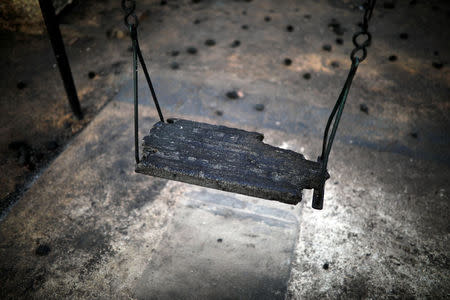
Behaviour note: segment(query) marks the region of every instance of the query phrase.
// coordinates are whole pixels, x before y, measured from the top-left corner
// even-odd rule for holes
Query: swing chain
[[[352,61],[352,64],[346,80],[341,92],[333,108],[326,125],[324,132],[323,142],[321,155],[318,158],[318,162],[321,163],[321,174],[323,181],[319,188],[314,189],[312,207],[316,209],[323,209],[324,191],[325,182],[329,177],[327,169],[328,160],[334,140],[350,89],[354,77],[359,65],[367,56],[367,48],[371,43],[371,35],[368,31],[368,23],[372,15],[376,0],[366,0],[364,6],[365,12],[364,10],[363,22],[361,26],[362,30],[354,34],[352,39],[355,46],[350,56]],[[366,40],[360,44],[358,41],[358,37],[365,36]],[[362,56],[358,56],[355,54],[359,51],[363,51]]]
[[[138,18],[135,13],[136,3],[134,0],[122,0],[121,3],[122,8],[125,14],[124,21],[129,30],[132,43],[133,59],[133,83],[134,105],[134,131],[135,153],[135,159],[136,163],[139,163],[139,138],[138,129],[139,131],[138,116],[138,63],[140,63],[153,99],[153,101],[157,110],[160,120],[164,123],[164,119],[161,110],[152,82],[143,57],[139,44],[137,29],[139,23]]]
[[[369,22],[372,16],[373,11],[376,1],[377,0],[367,0],[362,6],[364,9],[363,22],[359,26],[361,27],[361,31],[357,32],[353,35],[352,41],[355,47],[352,51],[350,57],[353,62],[357,56],[360,62],[365,60],[367,56],[367,47],[370,46],[372,37],[370,32],[368,30]],[[362,51],[362,55],[358,57],[356,54],[360,51]],[[360,37],[365,39],[361,44],[359,41]]]
[[[139,24],[138,18],[135,13],[136,3],[134,0],[122,0],[121,3],[122,8],[125,13],[124,20],[125,25],[131,30],[132,27],[137,28]]]

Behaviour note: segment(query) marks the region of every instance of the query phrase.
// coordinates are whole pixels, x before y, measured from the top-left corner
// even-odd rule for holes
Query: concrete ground
[[[96,75],[94,80],[81,81],[79,89],[102,90],[83,94],[82,104],[91,112],[84,124],[71,121],[81,132],[74,138],[62,138],[54,160],[49,155],[47,168],[39,168],[25,193],[16,193],[18,200],[4,212],[0,227],[0,273],[2,298],[267,298],[311,299],[332,298],[449,298],[449,137],[449,33],[441,29],[447,27],[450,8],[447,2],[378,2],[371,25],[374,38],[367,60],[360,66],[351,91],[329,165],[330,179],[327,183],[324,211],[311,210],[311,192],[306,190],[303,202],[295,207],[269,201],[222,192],[135,174],[133,156],[131,85],[129,72],[130,56],[127,39],[110,39],[122,35],[120,3],[112,2],[82,4],[63,18],[65,30],[90,45],[72,57],[75,79],[79,70],[96,69],[92,62],[100,61],[102,66],[119,62],[116,75]],[[266,1],[218,1],[144,1],[138,3],[141,21],[141,42],[165,115],[231,126],[264,133],[266,143],[301,152],[309,159],[315,159],[319,152],[323,127],[348,71],[352,35],[361,16],[358,6],[350,1]],[[47,127],[39,127],[34,119],[17,120],[14,116],[31,104],[4,82],[2,103],[2,149],[8,149],[16,134],[24,138],[38,131],[37,139],[44,143],[50,132],[57,136],[67,126],[51,126],[65,121],[58,110],[68,112],[62,100]],[[34,85],[27,91],[45,106],[45,98],[57,84],[57,72],[33,78]],[[141,81],[141,138],[158,117],[148,99],[145,82]],[[2,178],[14,174],[14,149],[2,152]],[[243,97],[231,101],[225,94],[230,91],[242,92]],[[197,53],[189,54],[187,47],[196,47]],[[21,99],[19,109],[10,99]],[[19,42],[15,51],[26,53]],[[283,63],[286,57],[293,61],[289,67]],[[325,44],[331,45],[331,51],[322,50]],[[30,54],[30,64],[37,58]]]

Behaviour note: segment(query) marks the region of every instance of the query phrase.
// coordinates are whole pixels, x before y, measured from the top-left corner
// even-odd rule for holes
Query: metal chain
[[[372,15],[376,0],[367,0],[363,5],[364,9],[363,22],[361,25],[362,30],[354,34],[352,39],[355,46],[350,56],[352,61],[352,65],[347,79],[343,89],[336,103],[328,120],[325,131],[324,136],[321,159],[325,159],[326,154],[329,153],[326,148],[331,148],[330,142],[328,139],[327,141],[329,129],[331,125],[333,119],[340,105],[343,103],[345,104],[345,100],[342,99],[345,93],[344,91],[350,88],[353,78],[359,65],[367,56],[367,48],[371,43],[371,35],[368,31],[368,24]],[[366,35],[366,39],[361,45],[358,41],[358,37]],[[363,53],[361,57],[355,54],[362,49]],[[337,128],[339,121],[339,119],[337,119],[336,125]],[[331,141],[332,144],[332,138]]]
[[[137,17],[135,13],[136,3],[134,0],[122,0],[121,3],[122,8],[125,13],[124,22],[128,29],[129,28],[134,27],[137,29],[139,22]]]
[[[139,23],[138,19],[134,11],[136,6],[135,0],[122,0],[121,4],[122,8],[125,13],[124,22],[129,30],[132,43],[133,55],[133,81],[134,103],[134,131],[135,153],[135,157],[136,163],[139,163],[139,143],[138,128],[139,130],[138,121],[138,62],[140,62],[155,105],[161,122],[164,122],[164,118],[162,114],[156,94],[139,45],[137,30]]]
[[[339,124],[350,88],[360,62],[366,59],[367,55],[367,48],[371,43],[371,35],[368,31],[368,24],[374,8],[376,0],[366,0],[364,6],[365,12],[364,10],[363,22],[361,26],[362,30],[354,34],[352,39],[355,46],[350,56],[352,63],[350,70],[345,83],[326,124],[323,140],[322,152],[318,159],[321,164],[321,170],[323,181],[320,187],[314,190],[313,196],[312,207],[316,209],[323,209],[324,189],[325,182],[328,178],[327,169],[327,165],[332,146]],[[367,38],[361,44],[357,39],[363,35]],[[362,56],[355,55],[360,51],[362,51]],[[329,135],[329,132],[332,124],[331,132]]]
[[[361,31],[354,33],[352,40],[355,47],[351,52],[350,57],[352,61],[357,57],[360,63],[365,60],[367,56],[367,47],[370,46],[372,37],[368,29],[369,22],[371,18],[376,1],[377,0],[368,0],[363,4],[364,10],[363,21],[360,26],[361,26]],[[364,41],[361,43],[357,40],[361,37],[365,37]],[[357,56],[358,51],[362,51],[362,56]]]

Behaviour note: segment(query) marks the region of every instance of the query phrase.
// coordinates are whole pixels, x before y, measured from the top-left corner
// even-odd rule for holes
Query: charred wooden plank
[[[158,122],[151,128],[149,135],[144,137],[142,161],[136,166],[136,172],[241,194],[292,204],[296,204],[301,201],[303,189],[311,189],[320,187],[322,180],[319,163],[305,159],[303,155],[290,150],[282,149],[263,143],[263,134],[238,129],[179,119],[171,119],[166,123]]]

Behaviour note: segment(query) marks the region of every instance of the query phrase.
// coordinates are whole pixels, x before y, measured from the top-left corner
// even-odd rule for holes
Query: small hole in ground
[[[398,59],[396,55],[392,55],[388,57],[389,61],[393,62],[397,60]]]

